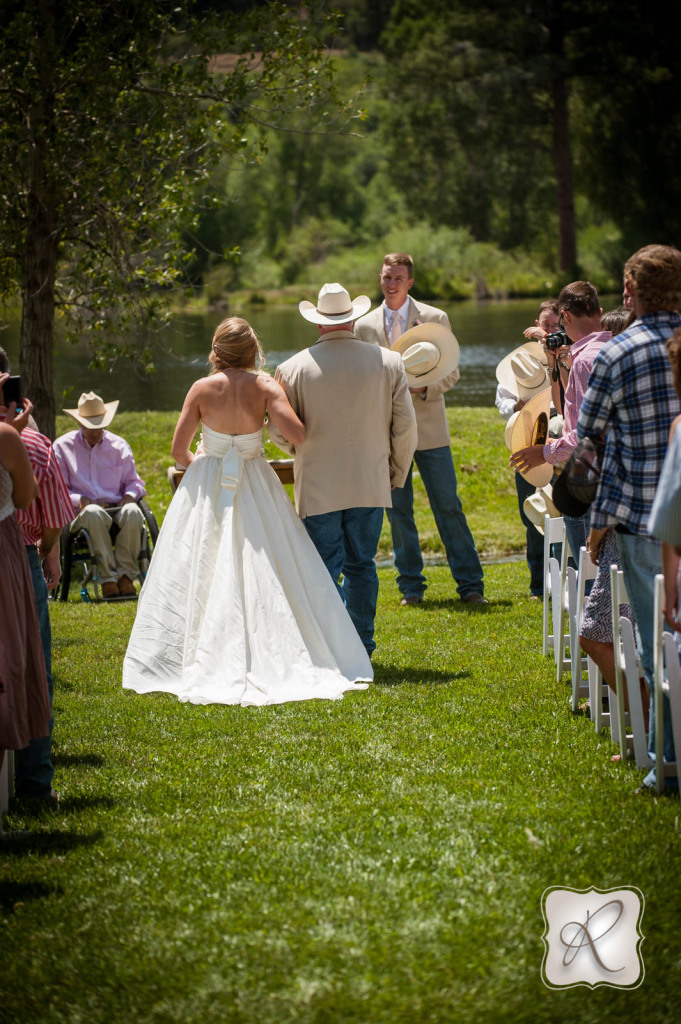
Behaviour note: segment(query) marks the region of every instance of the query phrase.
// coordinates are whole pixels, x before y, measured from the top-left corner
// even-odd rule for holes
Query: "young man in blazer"
[[[294,494],[297,511],[337,586],[342,573],[344,582],[338,588],[359,635],[370,656],[375,648],[374,625],[378,592],[378,579],[374,560],[381,532],[384,507],[391,504],[391,489],[404,485],[416,444],[416,423],[401,355],[366,345],[353,335],[354,320],[370,307],[370,299],[363,295],[351,302],[348,292],[337,283],[322,286],[316,307],[310,302],[299,303],[302,317],[318,326],[319,336],[316,343],[279,365],[274,377],[284,388],[292,406],[307,428],[306,442],[297,447],[289,443],[271,422],[267,426],[274,443],[294,457]]]
[[[410,389],[418,428],[418,439],[415,460],[426,490],[459,596],[464,602],[485,604],[482,566],[457,491],[457,480],[451,452],[444,394],[459,380],[459,367],[431,387]],[[413,284],[413,259],[407,253],[392,253],[384,257],[380,278],[384,303],[356,323],[355,332],[360,339],[390,349],[403,333],[419,323],[439,323],[451,330],[445,311],[410,298],[409,291]],[[392,504],[387,510],[391,527],[398,586],[402,594],[402,606],[421,604],[427,584],[423,571],[423,560],[413,510],[412,470],[411,465],[404,486],[393,489]]]

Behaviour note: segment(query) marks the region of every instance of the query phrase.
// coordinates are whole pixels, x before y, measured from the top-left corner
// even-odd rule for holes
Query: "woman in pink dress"
[[[31,740],[48,736],[51,716],[45,669],[32,584],[22,538],[14,509],[27,507],[37,494],[37,487],[26,450],[17,429],[0,422],[0,744],[0,767],[4,759],[5,750],[17,750],[26,747]],[[31,406],[27,401],[22,416],[28,417]],[[0,374],[0,390],[7,374]],[[11,406],[8,412],[12,418],[16,410]]]

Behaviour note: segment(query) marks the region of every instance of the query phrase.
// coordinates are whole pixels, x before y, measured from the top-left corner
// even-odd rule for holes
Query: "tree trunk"
[[[55,284],[59,247],[59,239],[56,191],[51,165],[54,152],[55,105],[54,100],[54,49],[55,17],[54,0],[39,0],[42,30],[36,38],[36,63],[39,69],[39,87],[26,111],[30,150],[28,158],[26,192],[27,220],[22,281],[22,314],[19,363],[25,392],[34,404],[34,416],[41,431],[52,439],[56,436],[53,356],[54,346]]]
[[[567,272],[574,277],[578,277],[574,201],[568,103],[568,77],[565,53],[565,26],[563,10],[563,0],[549,0],[547,7],[547,25],[549,32],[548,48],[552,71],[551,87],[552,101],[554,166],[556,175],[559,223],[559,264],[561,272]]]
[[[557,183],[559,226],[559,262],[560,270],[578,276],[577,261],[575,216],[569,122],[566,80],[564,76],[554,78],[553,90],[554,163]]]
[[[40,197],[32,191],[28,198],[32,208],[26,239],[22,296],[22,314],[19,365],[24,382],[24,391],[34,404],[34,416],[41,432],[54,440],[56,430],[55,413],[53,355],[54,343],[55,287],[58,245],[54,223],[54,211],[45,205],[46,196]]]

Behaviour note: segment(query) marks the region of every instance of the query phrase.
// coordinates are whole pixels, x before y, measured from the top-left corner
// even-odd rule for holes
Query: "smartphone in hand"
[[[9,407],[12,402],[16,403],[17,409],[19,412],[22,399],[21,376],[16,376],[10,376],[4,383],[2,387],[2,404]]]

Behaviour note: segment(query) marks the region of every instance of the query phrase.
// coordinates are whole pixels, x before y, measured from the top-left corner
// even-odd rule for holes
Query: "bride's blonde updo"
[[[214,333],[209,361],[212,365],[211,373],[217,373],[229,368],[261,369],[265,362],[263,351],[257,335],[248,322],[242,318],[234,316],[226,319],[219,324]]]

